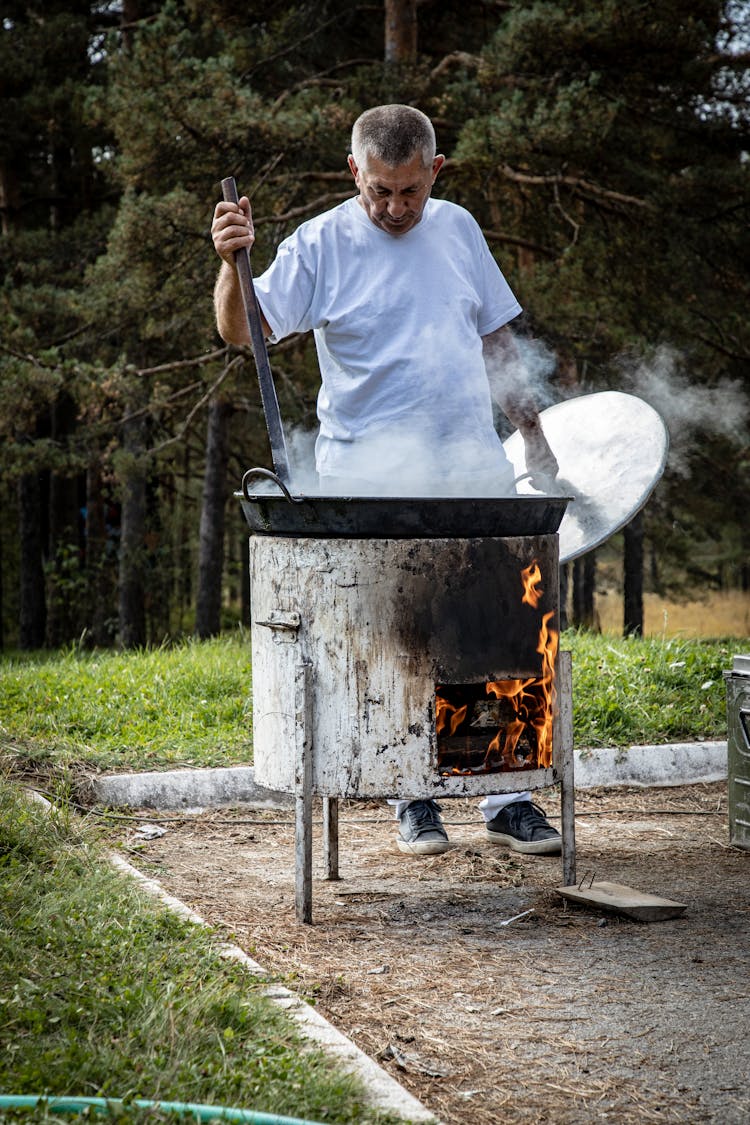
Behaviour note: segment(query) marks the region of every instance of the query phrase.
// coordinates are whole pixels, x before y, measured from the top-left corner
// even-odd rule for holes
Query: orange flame
[[[450,735],[454,735],[459,726],[466,716],[468,705],[464,705],[458,708],[445,699],[438,695],[436,698],[436,733],[440,734],[448,723]]]
[[[542,657],[541,675],[537,678],[517,678],[487,682],[485,686],[487,694],[511,701],[514,716],[499,729],[484,753],[484,762],[488,767],[493,755],[501,754],[504,766],[511,768],[527,764],[515,754],[520,738],[529,728],[535,733],[532,742],[536,742],[536,768],[547,768],[552,764],[554,711],[556,702],[555,667],[560,633],[549,627],[555,612],[547,612],[542,617],[536,650]],[[450,735],[454,734],[467,715],[468,704],[459,707],[436,695],[436,733],[440,733],[449,725]],[[538,563],[535,559],[531,565],[520,572],[524,590],[521,602],[537,609],[543,592],[541,585],[541,573]]]
[[[542,675],[540,681],[544,705],[532,723],[537,735],[538,755],[539,765],[545,767],[552,764],[552,734],[554,709],[556,700],[555,677],[555,665],[558,648],[559,632],[547,628],[554,615],[552,611],[543,615],[537,651],[542,657]]]
[[[504,729],[499,730],[489,745],[485,757],[485,763],[489,760],[492,754],[500,750],[502,741],[502,756],[504,763],[510,766],[519,764],[515,751],[518,742],[526,727],[526,722],[520,719],[514,719],[506,725]],[[505,735],[504,741],[502,735]]]
[[[521,599],[523,604],[527,604],[533,608],[537,608],[543,591],[539,584],[541,581],[541,571],[537,561],[533,560],[532,564],[528,567],[521,570],[521,576],[524,592]]]

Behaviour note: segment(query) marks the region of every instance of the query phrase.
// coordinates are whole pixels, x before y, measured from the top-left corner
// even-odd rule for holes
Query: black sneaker
[[[558,831],[549,824],[542,809],[530,801],[514,801],[504,807],[485,825],[487,837],[495,843],[509,846],[512,850],[528,854],[558,854],[561,850],[561,837]]]
[[[413,800],[405,807],[399,818],[400,824],[397,842],[399,848],[403,853],[422,855],[433,855],[445,852],[450,846],[440,815],[440,807],[434,800]]]

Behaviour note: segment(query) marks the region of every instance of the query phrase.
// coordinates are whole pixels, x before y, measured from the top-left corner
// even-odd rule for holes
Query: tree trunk
[[[595,611],[596,552],[590,551],[573,562],[572,612],[573,624],[578,627],[593,629],[597,627]]]
[[[746,521],[742,521],[740,525],[741,559],[739,570],[739,580],[740,588],[743,593],[747,593],[750,588],[750,547],[750,533],[747,529],[746,525]]]
[[[19,646],[23,651],[38,648],[44,644],[46,624],[46,608],[41,529],[41,491],[39,475],[31,473],[21,476],[18,487],[20,555],[20,599]]]
[[[110,547],[107,530],[107,517],[103,492],[101,466],[98,460],[89,465],[86,480],[86,527],[85,560],[91,604],[87,622],[91,643],[100,648],[111,642],[108,623],[115,617],[115,593],[112,580],[112,567],[108,551]]]
[[[142,461],[144,446],[144,422],[138,418],[126,424],[123,439],[125,458],[122,473],[122,500],[119,581],[119,641],[122,648],[143,647],[146,643],[145,610],[146,485],[146,476]]]
[[[80,516],[79,477],[72,474],[64,468],[50,472],[49,488],[48,571],[47,604],[47,644],[53,649],[78,636],[87,622],[81,618],[84,611],[81,595],[82,544],[80,538]],[[51,437],[59,449],[65,450],[76,428],[76,405],[69,394],[63,391],[52,405],[50,413]]]
[[[181,633],[184,626],[184,618],[191,605],[193,584],[192,549],[193,537],[190,525],[190,507],[187,500],[188,491],[191,478],[191,450],[186,442],[183,448],[179,490],[180,504],[177,523],[178,551],[178,560],[175,572],[175,584],[174,589],[178,610],[178,628]]]
[[[18,174],[12,163],[4,159],[0,164],[0,232],[3,236],[7,236],[20,227],[21,203],[21,192]]]
[[[643,520],[642,513],[638,513],[624,529],[624,635],[642,635],[644,627],[643,581]]]
[[[416,0],[385,0],[385,62],[400,65],[415,63],[417,56],[417,7]]]
[[[231,403],[220,397],[212,399],[209,407],[206,452],[206,468],[203,486],[199,538],[199,567],[195,632],[198,637],[205,638],[218,634],[220,629],[224,544],[225,510],[227,495],[227,472],[229,453],[229,423],[232,413]]]

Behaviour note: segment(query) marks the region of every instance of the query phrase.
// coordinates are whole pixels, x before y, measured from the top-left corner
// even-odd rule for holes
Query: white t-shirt
[[[480,473],[502,481],[501,493],[508,488],[509,465],[493,425],[491,398],[482,353],[482,337],[499,328],[522,310],[493,258],[477,223],[465,209],[445,201],[429,199],[419,223],[404,235],[392,236],[377,227],[354,198],[303,224],[281,244],[274,262],[255,282],[258,299],[273,333],[271,343],[298,331],[314,330],[322,381],[317,407],[321,430],[316,444],[316,463],[319,474],[373,483],[375,491],[403,494],[405,489],[429,491],[437,478],[436,491],[443,492],[454,477],[457,490],[472,493],[470,482]]]

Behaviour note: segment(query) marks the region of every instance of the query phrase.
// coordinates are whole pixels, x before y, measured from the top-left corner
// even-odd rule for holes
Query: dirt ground
[[[500,1122],[543,1123],[719,1122],[728,1125],[750,1121],[750,854],[728,846],[725,783],[664,789],[602,789],[578,794],[576,827],[579,878],[618,882],[688,904],[681,918],[646,924],[565,903],[555,890],[561,883],[560,857],[522,857],[485,840],[474,800],[445,801],[443,814],[454,846],[443,856],[415,859],[397,851],[388,807],[374,802],[340,802],[341,881],[324,881],[317,838],[312,927],[295,921],[293,827],[290,813],[225,808],[182,819],[164,813],[162,838],[142,841],[136,821],[122,823],[116,832],[136,866],[154,877],[320,1010],[329,1020],[390,1071],[447,1125],[496,1125]],[[560,813],[554,792],[536,796],[551,817]],[[532,911],[507,925],[501,923],[524,911]]]

